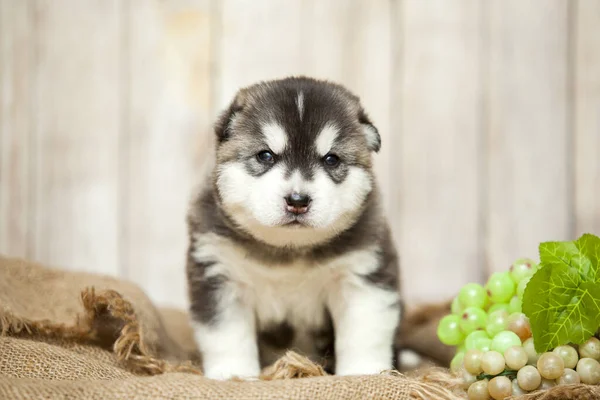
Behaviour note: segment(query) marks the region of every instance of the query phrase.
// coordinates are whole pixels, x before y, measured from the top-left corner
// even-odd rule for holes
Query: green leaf
[[[540,256],[542,267],[536,272],[527,285],[523,299],[523,311],[530,319],[536,351],[541,353],[568,342],[580,344],[584,342],[595,333],[600,325],[600,286],[597,281],[599,267],[600,239],[592,235],[585,235],[574,242],[549,242],[540,244]]]
[[[584,256],[589,261],[590,269],[589,274],[594,276],[594,281],[598,282],[600,278],[600,238],[591,234],[583,234],[575,243],[579,250],[582,256]]]
[[[600,238],[590,234],[585,234],[573,242],[549,242],[541,243],[539,247],[540,257],[542,267],[549,266],[563,265],[577,268],[581,274],[585,276],[589,280],[597,282],[600,278],[599,272],[600,264]]]

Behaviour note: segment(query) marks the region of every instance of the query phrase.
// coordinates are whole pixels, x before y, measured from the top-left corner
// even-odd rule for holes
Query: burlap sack
[[[327,376],[319,366],[296,354],[290,353],[266,370],[259,381],[212,381],[201,376],[200,363],[186,315],[178,310],[157,310],[141,290],[133,284],[107,277],[49,269],[29,262],[0,257],[0,399],[275,399],[466,399],[465,393],[457,388],[457,379],[440,369],[425,369],[407,376],[394,371],[376,376],[350,377]],[[447,348],[433,340],[430,319],[423,319],[422,315],[436,315],[446,311],[444,306],[440,309],[421,310],[409,317],[407,326],[398,339],[404,347],[415,349],[433,360],[447,360],[450,354]],[[585,399],[600,398],[600,390],[582,385],[566,390],[562,388],[541,394],[532,394],[527,397],[539,399]]]

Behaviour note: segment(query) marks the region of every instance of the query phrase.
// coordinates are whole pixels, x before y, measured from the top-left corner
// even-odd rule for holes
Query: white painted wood
[[[479,253],[479,194],[481,114],[482,74],[480,63],[482,27],[480,1],[470,0],[449,3],[443,0],[427,1],[408,0],[403,2],[395,23],[402,27],[402,54],[395,88],[401,93],[400,104],[394,104],[395,132],[400,136],[394,143],[394,150],[397,154],[395,196],[400,206],[400,251],[406,294],[409,302],[442,300],[453,296],[466,281],[479,281],[481,268]]]
[[[600,2],[595,0],[579,0],[574,14],[575,20],[575,37],[574,80],[574,118],[575,152],[574,156],[575,174],[575,187],[576,195],[575,199],[576,235],[589,232],[600,236]]]
[[[170,2],[133,0],[129,5],[127,15],[129,45],[126,54],[128,68],[125,86],[128,100],[127,135],[123,142],[124,160],[127,176],[121,188],[123,196],[122,233],[125,276],[139,284],[160,304],[183,307],[187,302],[185,264],[188,241],[185,217],[192,191],[201,182],[212,155],[213,145],[210,114],[211,98],[210,66],[211,49],[210,36],[211,14],[208,0],[191,0]]]
[[[12,256],[24,257],[28,256],[29,220],[30,190],[29,183],[31,176],[29,169],[29,135],[32,122],[30,118],[33,98],[32,85],[34,37],[33,17],[31,1],[20,1],[0,0],[0,253]]]
[[[120,72],[120,2],[116,0],[89,2],[74,0],[60,0],[49,2],[35,2],[36,68],[34,72],[35,96],[34,112],[31,116],[33,135],[30,145],[31,171],[35,179],[34,207],[31,228],[34,232],[32,258],[65,268],[97,271],[115,275],[119,274],[118,251],[118,169],[120,110],[122,105],[119,92]]]
[[[524,1],[520,0],[495,0],[490,3],[490,57],[487,63],[490,82],[488,105],[489,115],[487,130],[489,135],[487,149],[489,160],[488,222],[486,239],[487,263],[490,270],[505,270],[515,258],[528,256],[536,258],[540,241],[571,239],[570,222],[571,193],[569,183],[569,154],[570,148],[568,110],[569,73],[568,68],[568,3],[561,0]]]
[[[215,49],[219,58],[215,60],[215,91],[217,112],[227,106],[239,88],[260,81],[295,74],[302,74],[305,70],[302,56],[300,49],[302,38],[301,32],[304,27],[301,18],[303,6],[310,3],[299,0],[277,1],[258,1],[251,4],[243,0],[224,0],[218,2],[218,20],[214,22],[219,26],[219,35],[215,40]]]

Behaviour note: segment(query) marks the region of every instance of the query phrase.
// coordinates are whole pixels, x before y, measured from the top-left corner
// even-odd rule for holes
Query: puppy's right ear
[[[219,143],[226,141],[230,137],[231,133],[231,125],[236,114],[241,111],[244,107],[247,95],[247,91],[245,89],[241,89],[236,95],[234,99],[226,110],[221,113],[217,120],[214,127],[218,142]]]

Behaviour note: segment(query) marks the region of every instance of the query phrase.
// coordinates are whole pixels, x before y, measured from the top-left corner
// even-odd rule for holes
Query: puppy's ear
[[[381,149],[381,138],[376,127],[375,127],[366,114],[364,110],[360,110],[359,115],[359,121],[361,125],[362,130],[365,136],[367,141],[367,145],[370,151],[377,152]]]
[[[231,124],[236,114],[243,110],[247,95],[247,91],[245,89],[241,89],[236,95],[234,99],[226,110],[221,113],[216,122],[214,128],[217,138],[219,144],[225,141],[230,137],[231,131]]]

